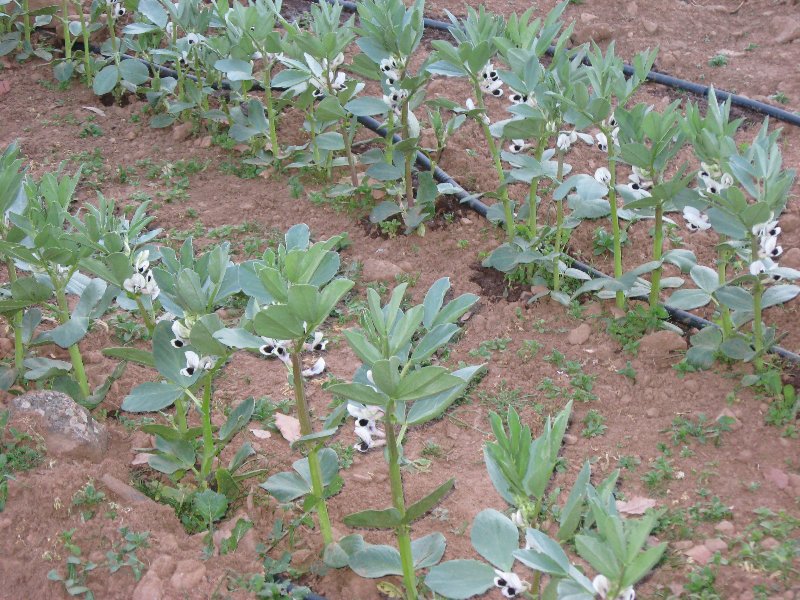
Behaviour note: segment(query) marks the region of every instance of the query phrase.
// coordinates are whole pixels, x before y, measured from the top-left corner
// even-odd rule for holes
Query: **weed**
[[[94,123],[90,123],[83,127],[78,136],[79,138],[84,139],[90,137],[102,137],[103,133],[102,129],[98,125]]]
[[[490,392],[483,390],[478,390],[478,398],[479,402],[493,406],[496,412],[506,412],[508,408],[513,406],[518,408],[524,406],[527,399],[533,397],[533,395],[524,393],[520,388],[511,388],[505,380],[501,380],[499,385],[494,392]]]
[[[593,409],[588,411],[583,420],[584,427],[581,432],[581,436],[586,438],[597,437],[602,435],[606,432],[607,428],[605,424],[605,418],[596,410]]]
[[[387,220],[381,221],[378,225],[382,235],[384,235],[391,239],[395,238],[399,231],[402,223],[399,220],[393,219],[391,220]]]
[[[521,347],[517,352],[517,356],[521,359],[523,363],[527,363],[536,357],[536,356],[543,346],[541,343],[535,340],[524,340]]]
[[[459,239],[456,243],[456,244],[458,248],[463,250],[468,248],[469,244],[469,240],[465,239]]]
[[[353,446],[344,443],[340,441],[337,441],[332,443],[328,446],[336,452],[338,458],[339,468],[343,470],[349,468],[354,463],[354,450]]]
[[[663,321],[669,317],[666,311],[661,305],[653,309],[643,305],[637,305],[628,311],[626,316],[608,321],[608,334],[622,345],[624,351],[635,355],[638,351],[639,341],[646,333],[660,329]]]
[[[731,426],[734,422],[733,418],[726,416],[722,416],[714,422],[710,421],[704,414],[699,413],[696,421],[680,416],[674,418],[670,429],[663,430],[663,432],[671,432],[671,440],[675,446],[694,438],[702,444],[705,444],[710,441],[716,446],[720,446],[722,433],[731,431]]]
[[[637,373],[635,369],[632,366],[631,361],[627,359],[625,367],[616,371],[616,373],[621,375],[627,377],[632,380],[635,381]]]
[[[786,95],[786,94],[781,91],[778,91],[770,97],[777,102],[781,104],[787,104],[791,101],[790,100]]]
[[[722,67],[728,65],[728,58],[724,55],[718,54],[709,59],[708,65],[712,67]]]
[[[92,519],[95,515],[98,507],[105,499],[105,493],[95,487],[93,481],[89,480],[84,486],[73,495],[72,500],[72,506],[80,509],[81,518],[84,522]]]
[[[492,352],[498,351],[502,352],[506,350],[509,343],[513,340],[510,338],[496,338],[484,341],[479,344],[478,348],[474,349],[469,352],[469,355],[473,357],[479,357],[489,361],[492,357]]]
[[[696,522],[718,522],[726,519],[730,519],[734,516],[730,507],[722,503],[718,496],[714,496],[710,501],[702,503],[698,503],[688,508],[689,516]]]
[[[225,162],[220,163],[218,168],[221,173],[235,176],[241,179],[252,179],[257,178],[261,171],[261,167],[241,162],[223,161]]]
[[[689,600],[721,600],[722,596],[716,590],[714,586],[716,579],[716,572],[708,565],[703,567],[699,567],[688,574],[687,581],[684,587],[685,597]]]
[[[651,467],[649,471],[643,475],[641,479],[650,490],[659,490],[668,481],[675,479],[675,472],[668,458],[661,456],[651,462]]]
[[[632,471],[636,469],[641,463],[641,461],[638,457],[625,455],[619,457],[618,462],[619,468],[628,470]]]
[[[443,448],[437,443],[433,440],[426,440],[424,444],[422,449],[421,454],[424,457],[432,459],[439,459],[444,458],[446,454]]]
[[[614,238],[612,234],[606,231],[603,227],[600,227],[595,230],[593,237],[593,253],[595,256],[599,256],[603,254],[613,254]],[[626,232],[622,231],[620,233],[620,244],[623,245],[627,244],[628,240],[628,236]]]

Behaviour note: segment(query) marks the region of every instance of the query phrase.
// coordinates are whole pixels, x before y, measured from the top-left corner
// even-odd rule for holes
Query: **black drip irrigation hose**
[[[473,195],[468,192],[454,179],[446,172],[437,166],[432,175],[437,182],[451,185],[454,189],[447,193],[453,196],[481,216],[486,218],[489,207]],[[671,319],[686,326],[702,329],[710,325],[717,325],[710,321],[683,310],[662,304]],[[155,64],[143,59],[127,55],[122,55],[120,60],[138,60],[147,66],[165,76],[177,77],[177,71],[164,66]],[[374,118],[365,116],[357,117],[358,122],[375,133],[383,137],[387,135],[387,130]],[[572,266],[596,278],[611,278],[610,276],[579,260],[569,257]],[[800,364],[800,355],[791,351],[778,346],[774,346],[768,351],[796,364]],[[428,157],[423,153],[417,150],[416,163],[421,170],[430,171],[431,163]],[[220,86],[212,85],[212,88],[230,89],[230,82],[223,79]],[[264,92],[263,86],[257,81],[253,88]],[[399,143],[402,139],[396,133],[393,137],[394,143]],[[285,91],[285,88],[271,87],[275,91]],[[93,52],[99,53],[99,48],[91,47]],[[196,77],[188,74],[185,76],[197,81]],[[309,596],[306,600],[320,600]]]
[[[793,113],[783,109],[736,94],[722,90],[713,89],[718,100],[723,102],[730,98],[733,105],[769,116],[796,126],[800,126],[800,114]],[[712,88],[707,86],[654,71],[650,71],[646,76],[646,80],[665,86],[683,90],[702,96],[706,98]],[[423,23],[425,28],[441,31],[450,31],[455,25],[444,21],[423,17]],[[339,4],[346,10],[352,12],[357,12],[357,3],[347,0],[324,0],[330,3]],[[624,64],[623,71],[628,76],[634,74],[634,67],[628,64]],[[555,48],[551,45],[547,50],[547,54],[552,56]]]

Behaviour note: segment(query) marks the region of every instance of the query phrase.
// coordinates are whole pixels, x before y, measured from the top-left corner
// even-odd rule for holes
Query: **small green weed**
[[[593,409],[588,411],[583,420],[584,427],[581,432],[581,436],[587,438],[602,436],[608,429],[605,423],[605,417],[596,410]]]

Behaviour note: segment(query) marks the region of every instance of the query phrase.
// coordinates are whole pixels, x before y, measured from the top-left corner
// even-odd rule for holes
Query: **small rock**
[[[704,544],[711,552],[722,552],[727,550],[727,543],[719,538],[713,538],[705,541]]]
[[[353,474],[352,477],[354,480],[366,483],[371,482],[373,479],[373,475],[370,473],[356,473],[358,474]]]
[[[731,409],[726,407],[719,413],[715,419],[715,421],[718,421],[724,417],[727,417],[730,429],[735,431],[741,428],[742,424],[740,420],[736,415]]]
[[[190,123],[181,123],[181,124],[174,126],[172,130],[172,140],[176,142],[181,142],[189,138],[191,134],[193,125]]]
[[[212,136],[204,136],[197,139],[194,145],[199,148],[210,148],[212,141]]]
[[[473,312],[468,310],[465,314],[460,317],[459,322],[462,323],[466,323],[473,316]]]
[[[577,436],[570,434],[565,434],[563,437],[564,444],[567,445],[572,445],[576,444],[578,440]]]
[[[580,21],[583,23],[590,23],[598,18],[597,17],[597,16],[593,14],[586,12],[584,12],[580,14]]]
[[[15,343],[13,339],[7,338],[0,338],[0,355],[5,356],[10,356],[12,353],[13,355]]]
[[[364,260],[362,271],[362,280],[366,282],[375,281],[393,281],[398,276],[403,274],[402,268],[388,261],[372,258]]]
[[[648,34],[653,35],[657,33],[659,29],[658,23],[648,20],[642,20],[642,26]]]
[[[85,364],[98,364],[103,362],[104,358],[102,352],[95,350],[83,353],[83,357]]]
[[[639,356],[643,358],[649,358],[653,360],[672,358],[673,353],[686,350],[686,341],[679,335],[671,331],[661,330],[646,335],[640,340],[639,349]]]
[[[291,561],[291,565],[296,568],[301,567],[306,567],[312,563],[315,558],[315,554],[312,550],[308,549],[301,549],[303,550],[298,550],[292,553]]]
[[[572,41],[577,44],[582,44],[591,41],[598,43],[611,39],[614,36],[611,27],[605,24],[593,22],[575,29],[571,37]]]
[[[685,391],[695,394],[699,391],[699,382],[695,379],[685,379],[683,383],[683,387]]]
[[[191,593],[203,580],[206,574],[206,567],[198,560],[191,559],[178,562],[176,569],[170,580],[170,585],[175,589],[179,591],[186,591]]]
[[[715,526],[715,530],[724,535],[732,535],[735,529],[734,524],[727,520],[722,520]]]
[[[705,565],[710,561],[714,553],[708,549],[704,544],[693,546],[693,547],[685,551],[685,554],[695,562],[700,565]]]
[[[154,502],[151,499],[142,493],[125,483],[110,474],[106,473],[99,479],[103,484],[126,504],[149,504]]]
[[[776,44],[787,44],[792,42],[797,39],[800,39],[800,20],[791,18],[780,17],[780,21],[782,24],[782,30],[775,36],[774,40]]]
[[[472,220],[466,217],[462,217],[459,222],[463,225],[470,225],[473,223]]]
[[[108,435],[105,427],[94,420],[86,409],[77,404],[67,395],[60,392],[43,390],[26,393],[11,400],[8,405],[12,419],[21,419],[37,416],[41,418],[44,430],[42,434],[49,453],[55,456],[101,460],[106,452],[108,441]]]
[[[571,331],[568,336],[568,342],[572,345],[581,345],[587,342],[591,334],[591,328],[589,324],[583,323]]]
[[[767,467],[764,471],[764,478],[781,490],[786,489],[789,485],[789,478],[787,473],[779,469],[772,467]]]
[[[656,418],[659,416],[659,412],[657,408],[653,407],[649,407],[645,412],[645,415],[649,418]]]
[[[153,571],[148,571],[136,586],[131,596],[131,600],[161,600],[164,598],[163,587],[163,583]]]
[[[377,188],[372,190],[372,195],[373,199],[377,200],[381,200],[385,198],[387,192],[383,189]]]
[[[767,537],[761,540],[760,544],[762,548],[769,551],[777,548],[781,545],[779,541],[773,537]]]

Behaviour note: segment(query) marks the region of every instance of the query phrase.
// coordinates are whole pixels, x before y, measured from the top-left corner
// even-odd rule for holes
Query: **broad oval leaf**
[[[472,545],[479,554],[501,571],[507,572],[511,570],[514,562],[513,552],[519,548],[519,532],[516,526],[509,518],[498,511],[490,508],[482,511],[476,516],[472,524],[471,535]]]
[[[494,586],[495,573],[493,568],[485,563],[475,560],[458,559],[446,562],[431,568],[425,579],[425,585],[438,594],[454,600],[463,600],[477,595],[482,594]]]

